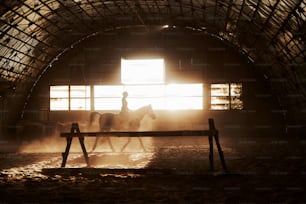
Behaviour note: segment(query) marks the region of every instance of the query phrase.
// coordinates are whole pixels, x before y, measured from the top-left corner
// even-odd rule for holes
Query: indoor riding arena
[[[16,204],[21,203],[88,203],[160,203],[263,204],[306,203],[306,0],[116,0],[0,0],[0,203]]]

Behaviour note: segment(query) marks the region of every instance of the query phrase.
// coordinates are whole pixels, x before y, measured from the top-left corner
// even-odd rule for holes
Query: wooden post
[[[210,133],[209,138],[210,136],[211,135],[210,143],[210,146],[214,145],[212,143],[211,145],[213,138],[214,137],[218,151],[222,166],[224,170],[225,171],[227,172],[228,171],[227,168],[225,161],[223,152],[220,144],[218,134],[219,136],[218,129],[217,131],[215,127],[214,120],[211,118],[209,118],[209,129],[214,131],[215,133],[216,134],[211,134]],[[210,147],[211,151],[213,151],[213,149],[214,148]],[[211,159],[212,161],[213,163],[213,158]],[[213,168],[212,166],[212,170],[214,170]]]
[[[208,120],[209,130],[202,130],[194,131],[190,130],[182,131],[176,130],[178,131],[157,131],[123,132],[83,132],[81,133],[79,128],[78,123],[72,123],[71,131],[67,133],[61,133],[60,137],[66,137],[67,143],[65,151],[62,154],[63,159],[61,167],[65,167],[68,156],[70,149],[73,137],[78,137],[83,153],[85,159],[88,167],[90,166],[89,158],[86,149],[84,142],[85,136],[91,137],[106,136],[130,137],[148,136],[153,137],[157,137],[166,136],[164,137],[173,136],[190,136],[188,135],[195,136],[193,135],[202,136],[208,136],[209,144],[209,160],[211,171],[214,172],[214,144],[213,140],[215,139],[216,144],[219,155],[223,169],[228,172],[225,161],[224,156],[219,140],[219,135],[218,131],[215,127],[214,121],[211,117]]]
[[[214,162],[213,153],[214,155],[213,150],[214,152],[213,147],[213,135],[212,131],[216,130],[215,129],[214,122],[215,121],[211,118],[208,119],[209,125],[209,129],[210,131],[208,136],[209,142],[209,150],[210,148],[209,154],[209,158],[211,170],[213,173],[214,169]]]
[[[69,152],[72,141],[72,137],[66,137],[67,144],[66,147],[64,154],[63,152],[62,155],[63,158],[61,166],[62,168],[65,167]]]
[[[83,153],[84,157],[88,167],[90,167],[89,159],[88,154],[86,150],[86,148],[84,142],[84,136],[81,136],[80,131],[78,124],[79,123],[73,123],[72,126],[74,125],[77,133],[78,135],[79,140]]]
[[[66,148],[64,153],[62,153],[63,159],[61,167],[65,167],[66,163],[69,153],[73,137],[74,134],[77,134],[79,139],[80,144],[82,148],[83,154],[87,164],[87,166],[90,166],[89,159],[85,146],[84,141],[84,137],[80,135],[80,131],[79,128],[78,123],[72,123],[70,134],[70,136],[66,137],[67,143]]]
[[[72,136],[74,133],[76,129],[75,125],[74,124],[76,123],[73,123],[71,127],[70,134],[70,136],[66,137],[66,139],[67,143],[66,148],[64,153],[62,153],[63,160],[61,166],[62,168],[65,167],[68,156],[70,149],[73,137]]]
[[[224,154],[221,148],[221,146],[219,141],[218,132],[216,132],[215,137],[214,135],[215,139],[217,148],[219,153],[219,158],[220,156],[221,163],[225,172],[228,172],[224,157]]]

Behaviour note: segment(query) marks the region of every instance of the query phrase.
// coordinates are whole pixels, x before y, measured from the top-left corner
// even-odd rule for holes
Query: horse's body
[[[103,131],[101,132],[114,130],[119,131],[136,131],[140,128],[140,124],[145,115],[149,116],[153,119],[155,119],[155,115],[150,104],[146,106],[142,107],[134,111],[129,112],[128,114],[124,114],[104,113],[102,114],[97,112],[93,112],[90,114],[90,118],[89,129],[91,130],[95,129],[95,131]],[[97,144],[98,138],[97,138],[93,147],[93,151],[95,149]],[[130,138],[128,142],[122,149],[123,150],[127,145],[130,141]],[[109,143],[112,149],[114,149],[112,145],[109,140]]]

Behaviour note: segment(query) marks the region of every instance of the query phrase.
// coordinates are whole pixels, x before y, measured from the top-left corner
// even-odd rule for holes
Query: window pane
[[[232,83],[230,84],[231,92],[231,96],[240,96],[242,92],[242,84],[238,83]]]
[[[121,98],[95,98],[94,103],[94,109],[97,110],[120,110],[121,108]]]
[[[202,89],[202,84],[170,84],[168,85],[167,86],[167,96],[202,96],[203,88]]]
[[[122,92],[124,91],[123,86],[119,86],[105,85],[97,85],[95,86],[94,87],[94,97],[122,97]]]
[[[238,109],[242,109],[243,107],[243,103],[241,99],[242,89],[242,84],[240,83],[232,83],[230,84],[212,84],[211,87],[211,109],[216,110]]]
[[[50,110],[69,110],[69,103],[68,99],[69,95],[69,86],[50,86]]]
[[[132,98],[128,99],[128,105],[131,110],[135,110],[140,108],[141,107],[151,104],[153,109],[164,109],[164,98],[158,97],[147,97],[145,98]]]
[[[60,98],[51,98],[50,101],[50,110],[68,110],[68,99]]]
[[[230,88],[231,86],[231,109],[235,109],[239,110],[243,109],[243,103],[241,99],[242,89],[242,84],[240,83],[231,83]]]
[[[229,96],[229,84],[211,84],[211,96]]]
[[[70,104],[71,107],[69,108],[72,110],[90,110],[90,100],[89,98],[87,99],[71,99]]]
[[[120,111],[121,107],[122,92],[127,91],[129,95],[127,99],[128,103],[129,110],[135,110],[143,106],[151,104],[153,109],[159,110],[170,109],[196,109],[198,110],[203,109],[203,84],[173,84],[171,85],[136,85],[114,86],[94,86],[94,91],[95,95],[94,102],[94,110],[116,110]]]
[[[232,97],[231,102],[231,108],[234,109],[240,110],[243,109],[243,103],[241,99],[237,97]]]
[[[170,97],[166,98],[166,104],[165,109],[174,110],[187,110],[191,109],[195,110],[199,110],[203,108],[203,104],[202,97]]]
[[[125,90],[129,93],[129,97],[161,97],[164,95],[165,89],[165,85],[138,85],[134,86],[132,85],[128,85],[130,86],[125,86]]]
[[[228,110],[229,108],[229,104],[211,104],[211,109],[214,110]]]
[[[227,96],[212,96],[211,99],[211,109],[214,110],[224,110],[229,109],[230,106],[228,105],[230,104],[229,97]]]
[[[69,86],[50,86],[50,97],[53,98],[68,98],[69,94]]]
[[[220,97],[218,96],[216,97],[211,97],[211,103],[214,104],[229,104],[229,97],[223,97],[225,96]]]
[[[90,97],[90,86],[71,86],[70,89],[70,96],[73,97]]]

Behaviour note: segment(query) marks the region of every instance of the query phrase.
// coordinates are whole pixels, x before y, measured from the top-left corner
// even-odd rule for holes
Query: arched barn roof
[[[306,51],[305,47],[306,39],[306,0],[184,0],[138,0],[134,1],[124,0],[32,0],[1,0],[0,5],[0,62],[1,90],[13,84],[15,87],[29,81],[33,87],[43,74],[58,58],[62,54],[75,44],[96,33],[119,28],[133,26],[141,26],[148,29],[152,25],[167,25],[187,28],[214,36],[228,42],[247,55],[256,68],[269,80],[276,91],[284,97],[290,95],[301,104],[305,101],[306,93],[305,87],[306,75],[305,67]]]

